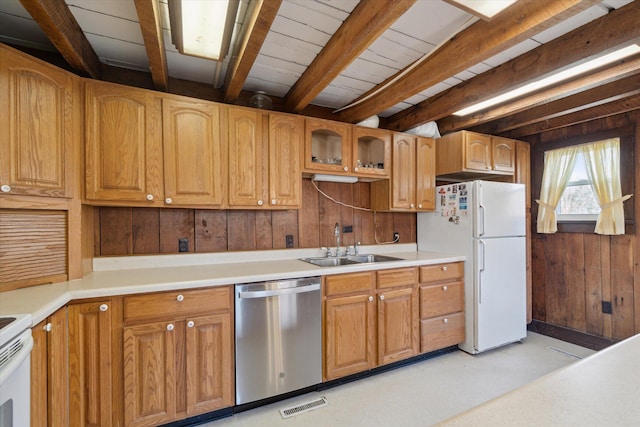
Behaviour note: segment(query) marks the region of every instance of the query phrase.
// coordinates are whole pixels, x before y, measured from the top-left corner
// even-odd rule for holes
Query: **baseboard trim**
[[[533,320],[527,327],[528,330],[568,342],[597,351],[616,343],[619,340],[613,340],[597,336],[563,327],[546,323],[538,320]]]

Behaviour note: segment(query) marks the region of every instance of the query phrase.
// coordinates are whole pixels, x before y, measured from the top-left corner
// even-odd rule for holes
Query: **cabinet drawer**
[[[330,296],[360,292],[365,292],[372,291],[374,278],[374,271],[369,272],[355,273],[327,276],[323,278],[324,280],[325,292],[326,296]]]
[[[388,288],[406,286],[413,286],[416,282],[416,268],[412,267],[404,268],[386,270],[381,270],[376,272],[377,278],[377,288]]]
[[[128,296],[124,297],[124,321],[155,319],[169,317],[173,319],[183,316],[199,314],[229,309],[231,304],[231,286],[221,286],[212,288],[164,292]]]
[[[445,284],[440,284],[420,287],[420,318],[422,319],[462,311],[464,307],[464,281],[458,281],[456,282],[449,282]]]
[[[464,262],[456,262],[454,263],[450,263],[422,266],[420,268],[420,283],[424,283],[445,281],[464,277]]]
[[[438,317],[430,319],[421,320],[420,330],[421,342],[420,341],[421,352],[428,352],[458,344],[464,341],[465,336],[464,313],[455,313],[450,315]]]

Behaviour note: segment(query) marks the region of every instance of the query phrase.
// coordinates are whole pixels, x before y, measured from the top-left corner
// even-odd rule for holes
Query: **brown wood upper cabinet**
[[[437,147],[436,176],[440,177],[457,179],[463,176],[467,178],[480,177],[484,175],[512,175],[515,170],[515,145],[516,141],[504,138],[491,136],[469,131],[459,131],[444,136],[438,140]]]
[[[0,46],[0,136],[0,194],[44,196],[71,198],[73,194],[74,167],[79,167],[75,155],[81,136],[79,118],[80,107],[78,78],[67,72],[34,59],[7,47]]]
[[[134,204],[146,206],[163,206],[162,124],[161,101],[153,92],[114,84],[86,80],[85,129],[86,133],[85,160],[86,177],[85,196],[88,201],[105,202],[109,204]]]
[[[260,110],[238,107],[229,107],[227,120],[229,155],[229,207],[256,209],[298,208],[301,204],[302,175],[301,166],[301,152],[303,137],[303,119],[295,116],[276,113],[267,113]]]
[[[373,210],[382,211],[406,211],[413,212],[434,210],[435,204],[435,154],[436,143],[432,138],[418,137],[406,134],[395,133],[393,137],[392,156],[392,175],[391,180],[383,180],[371,182],[371,206]]]
[[[392,133],[387,130],[370,128],[358,126],[353,126],[352,151],[352,170],[354,174],[360,177],[383,178],[388,178],[391,174],[391,155]]]

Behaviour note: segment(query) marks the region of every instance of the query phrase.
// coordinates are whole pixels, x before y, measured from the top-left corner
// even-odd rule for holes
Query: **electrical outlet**
[[[343,233],[352,233],[353,231],[353,226],[349,225],[350,226],[344,226],[343,229]]]
[[[180,238],[178,239],[179,243],[179,252],[188,252],[189,250],[189,243],[187,238]]]
[[[286,244],[286,248],[293,248],[294,246],[294,240],[293,235],[287,235],[285,236]]]
[[[400,234],[398,232],[394,232],[393,235],[393,240],[394,242],[398,242],[400,238]]]
[[[607,314],[612,314],[612,303],[609,301],[602,301],[602,313]]]

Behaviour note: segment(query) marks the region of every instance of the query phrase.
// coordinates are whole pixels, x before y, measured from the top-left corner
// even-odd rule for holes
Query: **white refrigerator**
[[[417,236],[418,250],[439,252],[465,256],[465,342],[458,347],[467,352],[474,354],[523,339],[526,335],[526,292],[525,191],[524,185],[479,180],[445,185],[436,187],[436,208],[434,212],[417,213]]]

